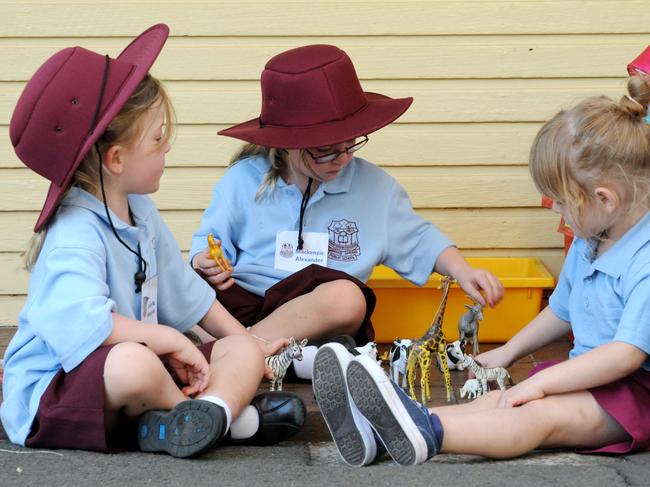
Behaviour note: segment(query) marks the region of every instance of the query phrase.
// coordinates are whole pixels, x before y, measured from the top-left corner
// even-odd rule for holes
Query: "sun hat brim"
[[[290,127],[267,125],[261,125],[259,117],[233,126],[218,132],[218,134],[239,139],[255,144],[275,148],[296,149],[327,146],[350,140],[373,132],[391,123],[403,114],[413,102],[413,98],[391,98],[377,93],[365,92],[367,104],[355,113],[343,119],[310,126]]]
[[[72,180],[75,172],[81,162],[93,145],[102,135],[112,120],[119,112],[148,72],[154,62],[157,58],[169,35],[169,27],[164,24],[158,24],[149,28],[133,40],[121,53],[116,59],[122,62],[131,64],[133,68],[115,96],[108,103],[103,111],[99,114],[95,128],[88,136],[82,144],[68,173],[62,184],[51,183],[49,190],[40,214],[33,231],[37,232],[43,228],[54,214]]]

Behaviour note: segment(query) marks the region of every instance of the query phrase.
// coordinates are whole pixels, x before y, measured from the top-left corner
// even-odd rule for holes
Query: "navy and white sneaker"
[[[384,373],[383,368],[367,356],[357,356],[348,364],[347,375],[348,389],[357,408],[370,423],[394,461],[401,465],[417,465],[429,459],[439,451],[442,442],[443,430],[437,416],[431,416],[427,408],[414,401]]]
[[[349,394],[346,382],[346,371],[353,357],[344,345],[338,343],[327,343],[320,347],[315,355],[313,374],[313,387],[316,400],[339,453],[344,461],[351,466],[364,466],[374,461],[377,456],[377,443],[371,427],[367,420],[361,415],[355,406]]]

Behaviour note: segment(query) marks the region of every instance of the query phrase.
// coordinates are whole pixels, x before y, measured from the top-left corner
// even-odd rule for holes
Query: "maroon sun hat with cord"
[[[101,137],[112,120],[119,112],[147,73],[163,47],[169,34],[169,28],[162,23],[151,27],[136,38],[114,59],[80,47],[70,47],[59,51],[43,63],[26,85],[17,103],[10,122],[10,138],[16,154],[25,165],[51,182],[47,197],[33,231],[40,231],[52,217],[71,182],[76,169],[96,141]]]
[[[223,130],[218,134],[240,139],[252,143],[273,148],[296,149],[327,146],[350,140],[373,132],[391,123],[405,112],[413,101],[412,97],[395,99],[380,94],[363,91],[352,62],[346,53],[337,47],[330,45],[309,45],[282,52],[268,61],[261,75],[262,109],[259,117]]]

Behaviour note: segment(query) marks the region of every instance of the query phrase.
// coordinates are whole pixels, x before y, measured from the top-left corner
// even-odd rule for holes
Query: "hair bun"
[[[648,106],[650,103],[650,80],[648,76],[639,74],[640,75],[631,76],[628,81],[627,86],[629,94],[622,97],[619,104],[622,109],[634,117],[642,118],[646,116],[648,111]]]

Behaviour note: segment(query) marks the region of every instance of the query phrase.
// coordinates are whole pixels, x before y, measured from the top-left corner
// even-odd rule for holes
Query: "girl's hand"
[[[220,291],[228,290],[235,282],[231,276],[233,271],[222,271],[218,264],[210,255],[208,246],[205,249],[194,256],[192,260],[192,267],[196,270],[203,276],[205,280],[216,287]],[[220,240],[216,242],[220,245]]]
[[[502,393],[497,404],[499,408],[505,408],[521,406],[531,401],[545,397],[545,393],[543,389],[537,385],[534,380],[528,379],[516,385]]]
[[[282,338],[272,341],[268,341],[255,335],[253,335],[257,342],[265,358],[266,357],[274,355],[278,353],[289,344],[289,338]],[[273,379],[274,374],[272,369],[265,362],[265,377],[270,380]]]
[[[504,293],[504,289],[502,284],[491,272],[484,269],[479,269],[468,266],[457,274],[453,276],[463,290],[477,302],[484,306],[486,305],[486,297],[489,305],[493,308],[502,298]],[[484,299],[482,292],[486,294]]]
[[[496,348],[479,354],[473,358],[484,367],[489,368],[500,367],[507,368],[511,366],[514,360],[510,353],[509,353],[505,345]]]
[[[201,392],[205,390],[208,384],[210,376],[210,370],[208,362],[202,352],[187,339],[180,349],[167,355],[167,362],[173,369],[183,384],[188,384],[182,390],[183,394],[189,397]]]

